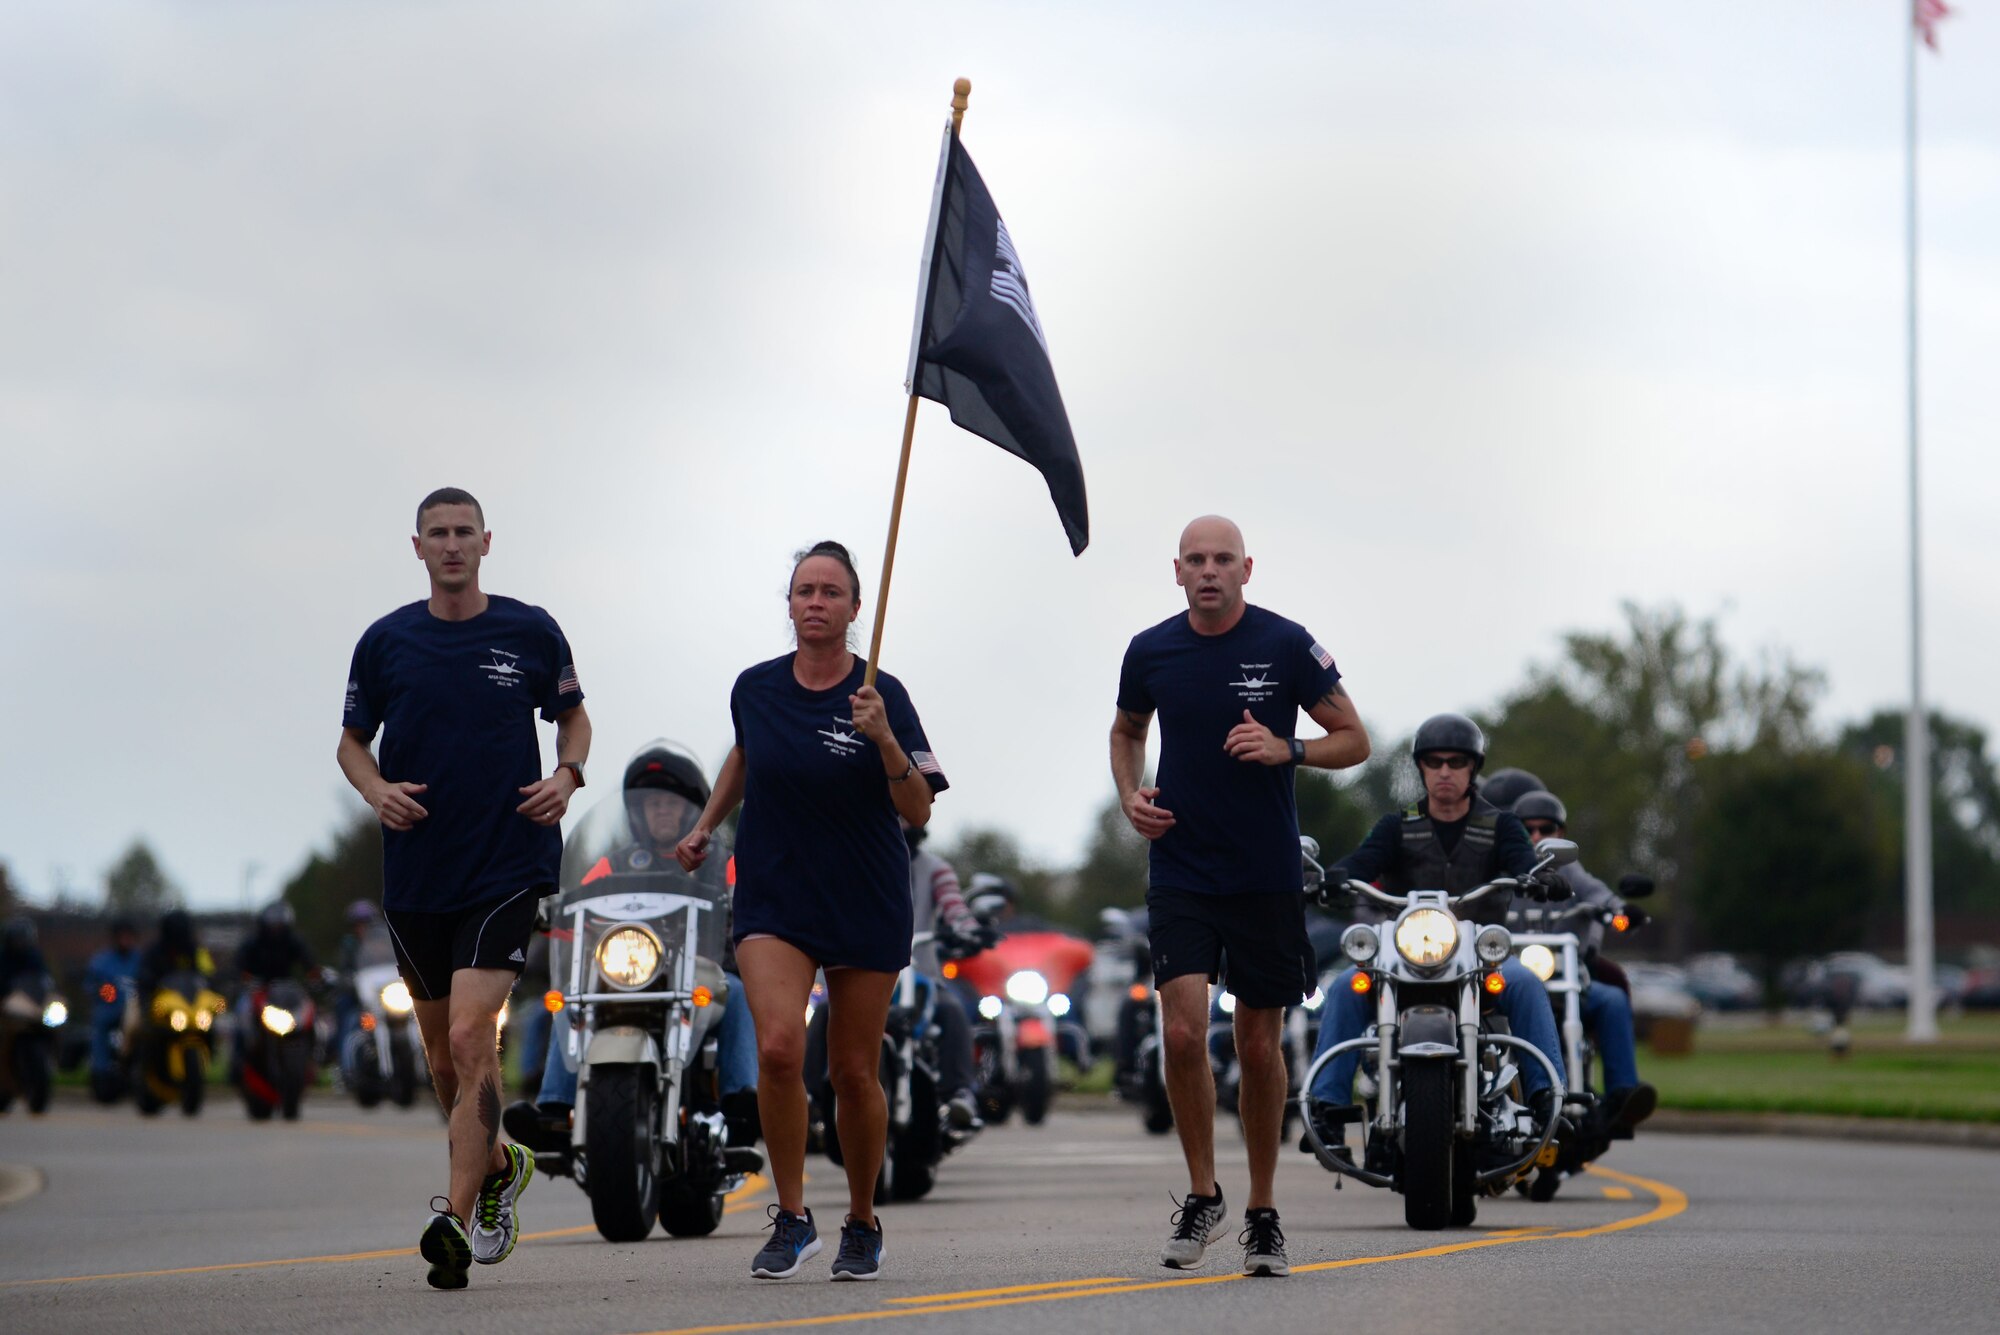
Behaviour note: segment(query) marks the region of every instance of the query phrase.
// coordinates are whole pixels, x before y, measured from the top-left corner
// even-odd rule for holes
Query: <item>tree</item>
[[[1740,952],[1763,974],[1767,1000],[1777,1005],[1780,969],[1787,959],[1856,946],[1862,937],[1869,908],[1887,878],[1894,851],[1876,815],[1865,766],[1835,748],[1789,754],[1773,749],[1750,749],[1714,758],[1708,765],[1694,846],[1694,875],[1689,886],[1694,909],[1710,938],[1720,947]]]
[[[12,882],[8,867],[5,862],[0,862],[0,918],[11,916],[21,902],[18,894]]]
[[[2000,780],[1986,752],[1987,738],[1978,726],[1934,711],[1930,715],[1930,752],[1934,881],[1937,906],[1948,911],[1992,910],[2000,904]],[[1885,710],[1842,731],[1839,748],[1868,767],[1878,816],[1888,830],[1891,844],[1900,850],[1904,839],[1905,786],[1904,745],[1905,710]],[[1902,887],[1900,863],[1896,877],[1887,883],[1884,899],[1876,905],[1878,916],[1893,917],[1901,911]]]
[[[169,878],[144,839],[135,839],[128,849],[105,874],[105,912],[111,915],[127,915],[143,921],[155,917],[182,902],[181,891]]]
[[[1080,930],[1095,933],[1103,908],[1132,908],[1143,903],[1148,884],[1149,843],[1131,827],[1115,794],[1098,809],[1082,865],[1076,870],[1067,908],[1069,921]]]
[[[356,899],[380,903],[383,891],[381,825],[373,810],[363,808],[353,813],[336,831],[326,853],[314,852],[285,885],[281,893],[297,915],[299,930],[320,959],[329,960],[335,956],[340,936],[345,929],[345,909]]]
[[[1491,719],[1489,766],[1516,766],[1535,772],[1569,806],[1571,830],[1588,864],[1610,877],[1631,869],[1653,875],[1661,889],[1655,912],[1670,922],[1673,950],[1684,952],[1691,918],[1679,909],[1692,858],[1693,824],[1706,763],[1713,755],[1752,748],[1779,755],[1811,747],[1811,707],[1823,684],[1820,674],[1783,659],[1763,659],[1753,668],[1732,667],[1714,618],[1692,621],[1677,607],[1646,609],[1627,603],[1623,635],[1574,632],[1565,635],[1563,657],[1554,667],[1536,666],[1526,686],[1504,698]]]

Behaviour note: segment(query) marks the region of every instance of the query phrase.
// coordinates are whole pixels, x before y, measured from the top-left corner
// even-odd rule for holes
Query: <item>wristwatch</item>
[[[559,762],[556,768],[560,770],[566,768],[572,771],[578,790],[586,786],[586,781],[583,763],[578,761]]]
[[[1306,757],[1306,747],[1304,742],[1297,738],[1291,738],[1289,744],[1292,764],[1304,765]]]

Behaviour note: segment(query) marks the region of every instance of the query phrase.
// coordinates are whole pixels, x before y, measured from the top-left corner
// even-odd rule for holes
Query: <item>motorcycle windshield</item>
[[[727,943],[731,858],[726,832],[717,832],[704,865],[692,874],[680,869],[673,848],[699,817],[699,808],[679,794],[643,788],[607,796],[591,809],[566,841],[560,872],[558,905],[551,922],[551,979],[565,993],[610,991],[598,946],[622,924],[639,924],[655,937],[661,957],[655,979],[638,990],[676,987],[690,946],[696,956],[719,966]]]

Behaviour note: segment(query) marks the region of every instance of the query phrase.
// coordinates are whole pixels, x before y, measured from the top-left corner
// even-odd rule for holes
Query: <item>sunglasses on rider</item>
[[[1554,823],[1545,821],[1530,821],[1523,824],[1530,835],[1557,836],[1562,832],[1562,827]]]
[[[1434,771],[1441,770],[1447,767],[1455,771],[1464,770],[1470,767],[1473,762],[1471,756],[1458,753],[1446,754],[1428,753],[1418,758],[1422,767]]]

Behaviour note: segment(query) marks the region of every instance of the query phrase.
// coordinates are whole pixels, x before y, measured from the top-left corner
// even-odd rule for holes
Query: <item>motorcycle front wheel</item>
[[[937,1181],[939,1162],[943,1154],[943,1136],[939,1116],[929,1111],[939,1107],[937,1091],[929,1076],[920,1068],[911,1073],[911,1124],[897,1134],[892,1127],[888,1152],[894,1158],[893,1195],[897,1200],[916,1200],[929,1193]]]
[[[26,1110],[31,1114],[40,1114],[46,1111],[52,1095],[52,1072],[47,1055],[40,1043],[21,1043],[17,1041],[15,1048],[16,1086]]]
[[[659,1185],[655,1169],[656,1089],[648,1068],[632,1064],[599,1065],[590,1069],[585,1128],[586,1177],[594,1224],[605,1240],[620,1243],[641,1241],[650,1233],[659,1205]]]
[[[1450,1063],[1434,1059],[1406,1062],[1403,1068],[1402,1090],[1404,1101],[1402,1188],[1407,1226],[1424,1231],[1443,1229],[1451,1223],[1453,1211],[1453,1172],[1455,1152],[1453,1085],[1454,1069]]]
[[[677,1237],[695,1237],[706,1236],[715,1230],[723,1216],[725,1205],[724,1193],[720,1191],[706,1191],[683,1184],[671,1184],[661,1189],[658,1216],[661,1225],[668,1234]]]
[[[284,1120],[295,1121],[299,1117],[301,1103],[310,1072],[311,1049],[307,1043],[289,1042],[280,1046],[276,1056],[275,1084],[280,1100],[280,1110]]]
[[[1039,1049],[1024,1055],[1022,1075],[1018,1101],[1024,1121],[1031,1126],[1038,1126],[1045,1120],[1052,1101],[1053,1085],[1051,1073],[1053,1054],[1049,1049]]]
[[[189,1047],[183,1054],[183,1074],[179,1092],[179,1104],[184,1116],[191,1117],[198,1115],[204,1102],[206,1090],[206,1055],[199,1048]]]

